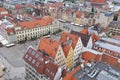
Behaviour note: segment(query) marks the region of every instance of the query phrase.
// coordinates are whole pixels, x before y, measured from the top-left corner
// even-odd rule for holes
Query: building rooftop
[[[109,23],[108,27],[113,28],[119,28],[120,24],[120,21],[113,21]]]
[[[58,41],[46,38],[42,38],[40,41],[38,48],[38,50],[42,51],[49,55],[50,56],[54,59],[56,56],[56,54],[60,45],[60,43]]]
[[[114,52],[120,53],[120,50],[119,52],[120,48],[120,47],[119,47],[115,45],[110,44],[103,41],[99,41],[101,40],[95,42],[95,44],[96,46],[104,48],[110,50]]]
[[[109,65],[107,65],[107,64],[100,61],[101,62],[99,62],[93,66],[93,67],[88,69],[88,66],[85,66],[85,68],[80,70],[73,75],[76,79],[74,80],[119,80],[120,79],[119,75],[120,77],[120,70],[118,68],[112,67]],[[95,69],[95,72],[98,70],[97,74],[93,77],[90,75],[93,71],[94,72]],[[87,70],[89,70],[88,74],[87,71]],[[94,75],[96,73],[92,74]]]
[[[43,55],[41,52],[37,51],[31,47],[29,47],[26,52],[25,56],[23,58],[25,61],[27,63],[33,67],[39,74],[44,74],[50,78],[52,80],[54,80],[54,78],[57,72],[59,67],[58,66],[58,65],[50,61],[48,57]]]
[[[70,33],[78,36],[81,37],[82,42],[85,47],[86,47],[90,38],[90,35],[85,34],[74,31],[70,31],[72,32]]]
[[[30,21],[20,22],[19,25],[21,28],[22,29],[27,28],[28,29],[36,27],[38,25],[42,27],[42,26],[46,26],[50,24],[52,24],[53,20],[54,19],[50,16],[46,16],[41,19],[39,20]]]
[[[69,33],[63,32],[60,39],[60,42],[63,43],[71,44],[72,48],[75,49],[75,47],[78,41],[79,37],[75,35]]]

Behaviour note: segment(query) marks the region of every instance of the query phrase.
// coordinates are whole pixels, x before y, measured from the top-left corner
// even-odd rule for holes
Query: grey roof
[[[120,27],[120,21],[114,21],[110,22],[110,23],[108,27],[112,28],[116,28]]]
[[[89,41],[90,37],[90,35],[87,35],[79,32],[73,31],[71,31],[71,34],[76,35],[80,37],[81,37],[82,42],[85,47],[86,47]]]
[[[119,52],[120,48],[120,47],[119,47],[115,45],[110,44],[103,41],[96,41],[95,44],[96,45],[99,47],[101,47],[107,49],[111,51],[120,53],[120,50]]]
[[[120,44],[120,40],[119,40],[112,38],[107,38],[104,37],[100,39],[106,41],[111,42],[116,44]]]
[[[97,77],[97,80],[120,80],[118,78],[111,75],[107,72],[103,70],[102,70]]]

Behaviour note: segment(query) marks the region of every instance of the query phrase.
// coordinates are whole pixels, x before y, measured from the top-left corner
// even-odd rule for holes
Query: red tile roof
[[[77,18],[81,18],[82,12],[78,11],[76,11],[76,16]]]
[[[21,28],[21,29],[28,28],[26,29],[35,28],[37,26],[35,25],[40,25],[42,28],[42,26],[46,26],[50,24],[52,24],[53,20],[54,19],[50,16],[44,16],[41,20],[37,20],[26,22],[20,22],[19,25]]]
[[[43,56],[43,54],[42,53],[37,51],[31,47],[29,47],[24,57],[23,58],[25,61],[27,63],[33,67],[39,74],[44,74],[50,78],[52,80],[54,80],[54,78],[56,74],[56,73],[58,70],[58,65],[50,61],[48,57],[47,56]]]
[[[102,55],[92,53],[88,51],[87,51],[82,54],[82,58],[86,61],[90,61],[94,60],[94,62],[98,62],[100,60],[101,56]]]
[[[9,28],[5,29],[8,35],[10,35],[10,33],[11,33],[15,34],[16,32],[15,33],[15,28]]]
[[[88,33],[89,33],[87,28],[82,30],[81,29],[80,33],[88,35]]]
[[[75,47],[78,41],[79,37],[75,35],[64,32],[63,32],[61,36],[60,41],[62,43],[67,42],[68,37],[72,42],[71,46],[72,46],[73,49],[75,49]]]
[[[65,76],[63,79],[64,80],[78,80],[74,78],[74,74],[80,70],[80,66],[79,66]]]
[[[0,7],[0,12],[6,11],[8,11],[4,9],[6,8]]]
[[[82,41],[82,44],[86,47],[89,41],[90,37],[90,35],[85,34],[74,31],[71,31],[71,34],[75,35],[80,37]]]
[[[91,60],[96,58],[96,55],[90,52],[85,52],[82,54],[82,58],[87,61],[93,61]]]
[[[63,44],[62,46],[64,53],[64,54],[67,59],[68,53],[69,55],[69,51],[71,47],[71,46],[67,44]]]
[[[46,64],[45,74],[52,80],[54,80],[54,76],[55,76],[58,69],[58,65],[57,65],[52,62],[48,62],[50,63]],[[49,70],[49,71],[48,72],[48,70]],[[51,72],[52,72],[52,73],[51,74]]]
[[[120,41],[120,36],[112,36],[112,38],[117,39],[119,39]]]
[[[42,38],[40,41],[38,48],[38,50],[44,51],[45,52],[50,56],[53,58],[57,57],[56,56],[57,50],[58,52],[59,45],[60,45],[58,41],[45,38]]]
[[[108,0],[90,0],[90,2],[95,3],[104,3]]]
[[[100,37],[94,34],[91,35],[93,44],[95,43],[93,42],[97,42],[95,41],[100,40]]]
[[[3,18],[5,17],[3,16],[7,16],[12,17],[12,14],[2,14],[1,16],[0,14],[0,19]]]

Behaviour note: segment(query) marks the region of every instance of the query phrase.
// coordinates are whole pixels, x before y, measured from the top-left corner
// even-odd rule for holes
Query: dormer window
[[[36,24],[36,27],[40,27],[40,24]]]
[[[25,25],[24,28],[25,31],[27,29]]]
[[[30,58],[27,60],[31,61],[32,59],[32,57],[28,57]]]
[[[38,62],[37,61],[36,66],[39,67],[40,63]]]
[[[32,62],[32,64],[35,64],[35,59],[33,59]]]
[[[15,33],[11,32],[10,31],[10,35],[13,35]]]
[[[27,59],[28,58],[28,54],[24,57]]]

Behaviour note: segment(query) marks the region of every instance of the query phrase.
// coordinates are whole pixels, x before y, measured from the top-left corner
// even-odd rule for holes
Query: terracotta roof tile
[[[79,38],[79,37],[72,34],[71,34],[64,32],[63,32],[60,39],[60,42],[63,43],[67,42],[68,37],[72,42],[71,46],[72,46],[73,49],[75,49],[75,47]]]
[[[29,47],[24,57],[23,58],[25,61],[27,63],[33,67],[39,74],[44,74],[50,78],[52,80],[54,80],[54,78],[56,74],[56,73],[58,70],[58,65],[50,61],[48,57],[47,56],[43,56],[43,54],[41,52],[37,51],[31,47]]]
[[[86,47],[90,38],[90,36],[85,34],[74,31],[71,31],[70,33],[77,36],[81,37],[82,42],[85,47]]]
[[[54,76],[55,76],[58,69],[58,65],[57,65],[52,62],[48,62],[50,63],[46,64],[46,68],[45,73],[51,80],[54,80]],[[52,71],[52,75],[51,73]],[[50,71],[47,71],[48,70]]]
[[[87,51],[88,52],[85,52],[82,54],[82,58],[86,60],[87,61],[93,61],[91,60],[96,58],[96,55],[92,53]]]
[[[76,11],[76,16],[77,18],[81,18],[81,14],[83,14],[79,11]]]
[[[22,29],[27,28],[27,29],[36,27],[36,25],[40,25],[42,28],[42,26],[46,26],[50,24],[52,24],[53,20],[54,19],[50,16],[46,16],[44,17],[40,20],[36,20],[27,22],[28,21],[24,22],[20,22],[19,25],[21,28]]]
[[[88,51],[87,51],[82,54],[82,58],[86,61],[90,61],[94,60],[94,62],[98,62],[100,59],[102,55],[92,53]]]
[[[71,47],[71,46],[67,44],[65,44],[62,46],[64,53],[64,54],[67,59],[68,53],[69,55],[69,51]]]
[[[119,39],[120,41],[120,36],[112,36],[111,38]]]
[[[10,35],[10,33],[16,34],[14,33],[16,33],[14,28],[8,28],[6,29],[5,29],[8,35]]]
[[[60,43],[55,40],[48,39],[46,38],[42,38],[40,41],[38,48],[38,50],[44,51],[46,53],[53,58],[57,57],[56,56],[56,54],[60,44],[58,44]]]
[[[80,70],[80,66],[79,66],[65,76],[63,79],[64,80],[77,80],[74,78],[74,74]]]
[[[6,11],[8,11],[4,9],[6,8],[0,7],[0,12]]]
[[[90,0],[90,2],[95,3],[104,3],[108,0]]]
[[[7,16],[12,17],[12,14],[2,14],[1,16],[0,14],[0,18],[4,18],[4,16]]]
[[[87,28],[82,30],[81,29],[80,33],[88,35],[88,29]]]

